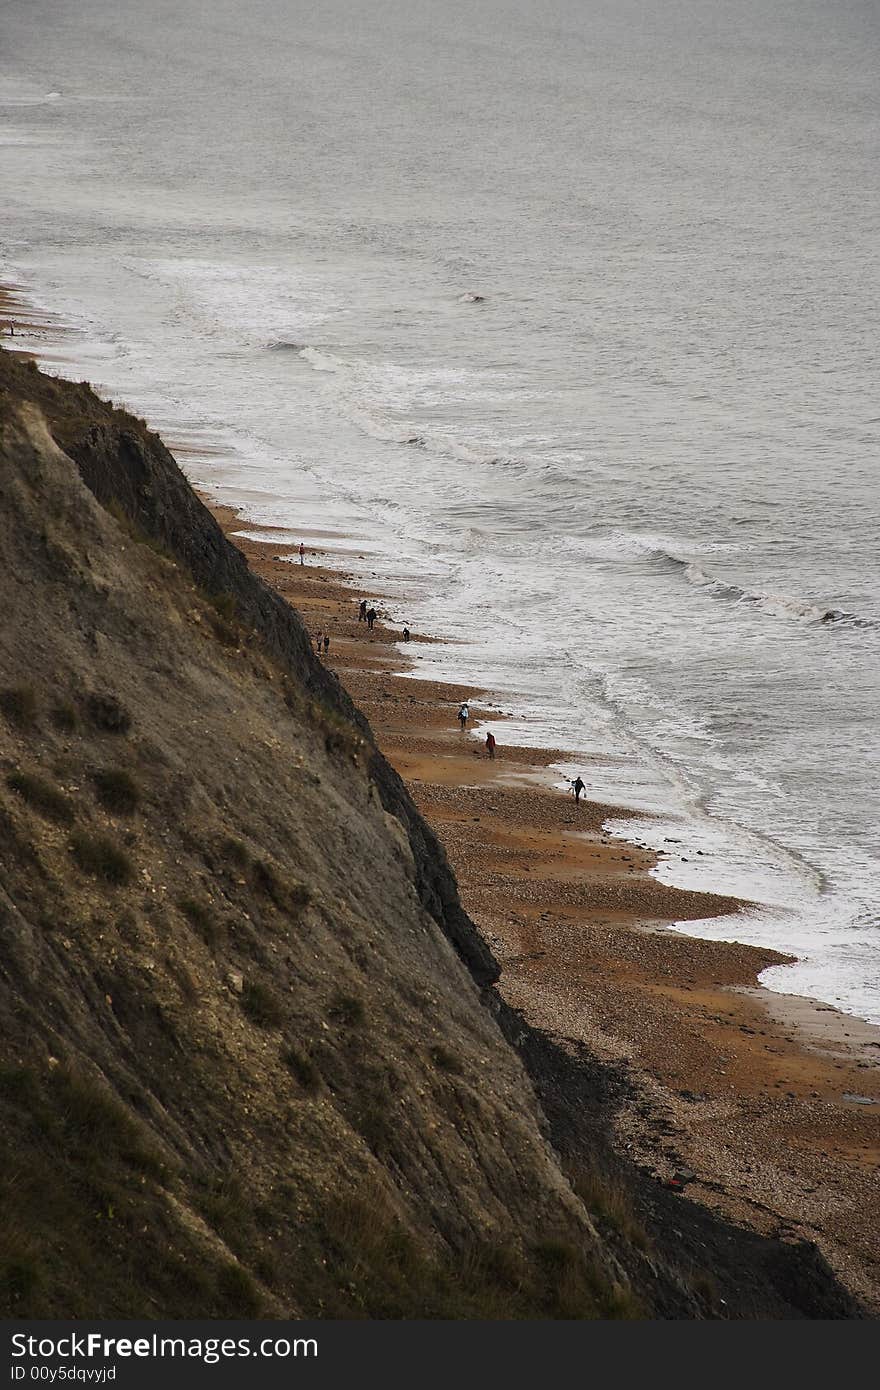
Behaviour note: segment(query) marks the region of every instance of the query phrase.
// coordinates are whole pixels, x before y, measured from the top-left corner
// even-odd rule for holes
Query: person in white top
[[[457,715],[459,722],[462,733],[466,728],[469,717],[469,710],[467,702],[463,702],[460,707]]]

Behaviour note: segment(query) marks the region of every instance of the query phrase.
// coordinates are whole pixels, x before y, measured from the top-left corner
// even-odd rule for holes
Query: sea
[[[656,872],[665,882],[741,895],[756,904],[742,915],[686,925],[687,932],[771,946],[798,959],[763,972],[762,983],[880,1023],[880,573],[878,569],[880,4],[871,0],[353,0],[4,0],[0,8],[0,277],[69,326],[62,340],[39,328],[29,338],[50,369],[91,382],[168,436],[192,480],[243,512],[254,536],[281,526],[374,590],[394,621],[443,640],[415,645],[415,676],[453,679],[489,692],[497,740],[559,749],[556,784],[581,772],[593,797],[639,813],[608,827],[662,852]]]

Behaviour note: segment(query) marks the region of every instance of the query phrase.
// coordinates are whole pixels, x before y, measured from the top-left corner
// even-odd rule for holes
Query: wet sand
[[[47,311],[37,309],[28,302],[25,288],[11,284],[0,284],[0,336],[4,348],[19,357],[47,364],[57,364],[64,361],[63,353],[58,351],[68,330],[57,316]],[[39,340],[39,351],[35,350],[37,345],[35,340]]]
[[[603,822],[621,810],[574,799],[554,789],[546,769],[560,751],[506,747],[494,704],[487,693],[399,674],[412,667],[399,632],[378,620],[373,634],[356,618],[360,594],[337,571],[322,567],[322,536],[275,531],[270,542],[254,541],[235,534],[252,528],[231,509],[213,506],[217,519],[259,573],[301,611],[312,634],[328,632],[332,641],[326,659],[370,720],[377,740],[444,844],[460,884],[463,901],[503,966],[499,988],[506,999],[559,1042],[586,1043],[599,1057],[625,1065],[635,1094],[618,1116],[619,1143],[661,1182],[683,1167],[696,1173],[687,1195],[766,1232],[815,1241],[841,1276],[878,1313],[880,1303],[880,1030],[812,1001],[770,993],[756,984],[760,970],[789,958],[766,949],[689,937],[667,924],[738,911],[733,898],[674,889],[648,874],[657,856],[602,833]],[[456,710],[470,696],[472,721],[491,716],[499,744],[496,760],[487,758],[481,741],[457,729]],[[295,559],[301,537],[310,549],[305,566]],[[413,632],[413,644],[432,637]]]

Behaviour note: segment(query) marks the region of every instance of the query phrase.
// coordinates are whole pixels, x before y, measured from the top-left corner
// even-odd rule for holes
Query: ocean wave
[[[62,93],[53,90],[47,93],[28,95],[0,95],[0,107],[20,108],[53,104],[62,100]]]
[[[876,629],[880,626],[877,621],[845,610],[823,606],[812,601],[770,591],[752,591],[732,582],[721,579],[707,571],[699,561],[680,557],[666,551],[655,552],[656,558],[681,571],[689,584],[712,593],[714,597],[752,605],[768,615],[805,623],[846,626],[855,628]]]
[[[342,391],[340,401],[350,420],[370,437],[383,443],[424,449],[437,455],[474,465],[525,470],[529,465],[526,461],[495,450],[455,439],[447,435],[415,428],[405,421],[395,420],[392,415],[358,399],[357,382],[351,381],[351,389]],[[307,346],[300,349],[299,356],[318,371],[336,376],[356,377],[358,366],[320,348]],[[281,343],[269,345],[276,347],[287,346]]]
[[[305,346],[300,349],[299,355],[317,370],[333,373],[337,373],[345,369],[347,364],[340,358],[323,350],[310,346]]]

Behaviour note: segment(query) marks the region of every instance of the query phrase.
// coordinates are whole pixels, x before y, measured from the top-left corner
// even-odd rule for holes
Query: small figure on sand
[[[319,654],[322,648],[323,638],[323,634],[319,631],[315,638],[315,649]]]
[[[301,540],[299,547],[299,553],[300,565],[304,564],[305,550],[304,544]]]
[[[330,638],[328,634],[324,634],[323,639],[323,648],[325,656],[329,650],[330,642]]]
[[[457,717],[460,725],[461,732],[464,732],[467,726],[469,715],[469,709],[468,704],[465,700],[460,706]]]
[[[579,804],[580,796],[585,790],[585,784],[579,774],[575,780],[571,782],[571,790],[575,796],[576,804]]]
[[[367,621],[367,603],[366,599],[362,599],[359,604],[358,617],[358,622]]]
[[[403,631],[403,641],[407,644],[410,640],[410,631],[408,626],[404,626]]]
[[[485,745],[489,759],[495,760],[496,741],[494,735],[489,731],[486,736],[486,741]]]
[[[366,616],[369,630],[372,631],[377,617],[377,610],[372,606],[367,612]]]

